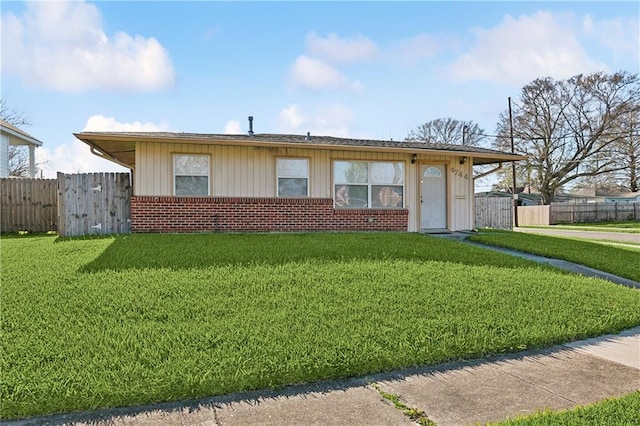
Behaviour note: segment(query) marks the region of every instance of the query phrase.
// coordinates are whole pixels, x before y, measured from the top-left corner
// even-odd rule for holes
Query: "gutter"
[[[219,139],[202,134],[176,134],[150,135],[131,133],[124,133],[120,134],[97,132],[73,133],[75,137],[89,144],[88,140],[113,141],[134,141],[152,143],[162,142],[177,143],[199,143],[215,145],[238,146],[247,146],[271,148],[318,149],[341,151],[397,152],[412,154],[437,155],[447,155],[464,156],[491,160],[487,164],[494,163],[498,161],[517,161],[526,159],[526,157],[515,154],[498,152],[494,153],[477,152],[464,150],[453,150],[429,148],[396,147],[392,146],[358,145],[345,145],[329,143],[307,143],[280,141],[276,142],[257,139],[234,139],[232,134],[229,138]]]
[[[130,170],[130,171],[134,171],[133,170],[129,165],[122,162],[116,158],[99,150],[98,148],[91,144],[89,144],[90,149],[91,153],[97,156],[116,163]]]
[[[477,179],[481,178],[488,175],[498,171],[502,169],[503,165],[503,163],[501,162],[499,162],[498,166],[490,170],[479,174],[474,176],[473,177],[474,180]]]

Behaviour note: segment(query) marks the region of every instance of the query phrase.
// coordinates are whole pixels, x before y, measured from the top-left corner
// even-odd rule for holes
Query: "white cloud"
[[[453,78],[460,80],[486,80],[522,84],[541,77],[565,78],[581,73],[600,71],[607,71],[606,65],[598,63],[590,58],[578,40],[572,15],[564,14],[555,15],[551,13],[539,11],[529,16],[522,16],[515,18],[506,15],[499,25],[491,29],[475,28],[476,45],[449,67]]]
[[[2,72],[18,74],[27,85],[46,88],[64,92],[81,92],[90,90],[145,91],[161,90],[174,85],[175,72],[167,50],[153,37],[147,38],[138,35],[132,36],[121,31],[110,37],[104,34],[100,10],[94,5],[82,2],[66,1],[44,2],[27,2],[25,15],[19,17],[9,13],[2,16],[0,27],[3,53]]]
[[[169,131],[168,127],[165,123],[157,124],[150,122],[143,123],[136,121],[128,123],[117,122],[114,117],[107,117],[103,115],[92,115],[87,121],[82,131],[111,131],[116,132],[120,131],[125,132],[156,132]]]
[[[305,134],[309,131],[312,135],[322,135],[342,137],[349,137],[350,133],[349,127],[353,119],[353,113],[347,108],[339,104],[331,104],[318,108],[314,114],[309,114],[302,111],[298,105],[294,104],[282,110],[279,114],[278,119],[280,131],[284,133],[301,134]]]
[[[91,152],[89,146],[77,139],[51,148],[44,146],[36,149],[36,162],[45,164],[42,168],[44,178],[55,178],[57,172],[70,173],[105,172],[127,172],[127,169],[115,163],[97,156]],[[124,123],[118,122],[114,118],[101,115],[93,115],[87,121],[82,131],[125,131],[134,132],[139,131],[143,132],[168,131],[168,126],[164,124],[158,125],[150,122],[142,123],[138,122]]]
[[[70,174],[77,173],[100,172],[129,172],[127,169],[115,163],[101,158],[91,153],[89,146],[78,140],[69,141],[54,148],[40,147],[36,149],[36,162],[45,164],[42,168],[44,178],[55,178],[58,172]]]
[[[291,81],[296,86],[316,91],[342,89],[348,89],[361,90],[363,86],[359,81],[351,81],[342,73],[335,68],[319,59],[314,59],[304,55],[300,55],[295,61],[292,67],[291,74]]]
[[[296,133],[300,131],[306,124],[310,120],[307,116],[301,112],[298,106],[294,104],[284,109],[279,113],[278,118],[279,123],[281,131],[288,133]]]
[[[226,134],[230,134],[237,135],[242,133],[242,130],[240,122],[236,120],[229,120],[225,125],[224,132],[222,133]]]
[[[364,61],[374,58],[378,53],[378,47],[373,41],[361,35],[349,38],[342,38],[334,33],[329,34],[326,38],[320,37],[316,33],[312,32],[306,36],[306,50],[309,55],[313,57],[318,58],[330,63],[348,63]]]
[[[620,17],[608,20],[602,20],[596,21],[589,15],[584,15],[582,23],[582,29],[585,35],[594,39],[602,46],[617,54],[630,54],[637,60],[640,54],[640,28],[638,19],[627,17]]]

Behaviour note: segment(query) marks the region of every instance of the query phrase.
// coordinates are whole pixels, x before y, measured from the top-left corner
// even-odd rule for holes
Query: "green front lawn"
[[[129,235],[112,238],[62,240],[54,237],[34,236],[2,239],[2,301],[0,369],[1,418],[5,419],[59,412],[193,398],[349,376],[514,351],[615,332],[640,324],[640,293],[605,281],[580,277],[469,245],[415,234],[373,234],[221,235]]]
[[[635,250],[622,247],[601,244],[585,240],[573,239],[507,231],[484,230],[477,235],[471,236],[469,240],[489,245],[504,247],[552,258],[562,259],[640,282],[640,254]]]
[[[547,411],[530,416],[526,416],[497,423],[491,423],[495,426],[585,426],[589,425],[608,426],[636,426],[640,425],[640,392],[636,392],[623,397],[610,399],[594,404],[576,408],[577,409],[554,412],[552,411]]]

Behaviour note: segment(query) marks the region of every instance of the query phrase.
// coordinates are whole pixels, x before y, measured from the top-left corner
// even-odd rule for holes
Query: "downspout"
[[[477,179],[481,178],[497,171],[501,170],[503,166],[503,164],[501,161],[496,168],[490,170],[479,174],[473,177],[474,180]]]
[[[89,144],[91,153],[95,155],[116,163],[130,170],[132,170],[130,166],[120,161],[114,157],[104,153],[94,146]]]

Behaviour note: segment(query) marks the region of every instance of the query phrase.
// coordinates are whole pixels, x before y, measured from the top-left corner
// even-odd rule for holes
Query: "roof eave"
[[[17,132],[10,128],[0,125],[2,132],[6,133],[21,140],[27,143],[23,145],[29,145],[42,146],[44,143],[31,136],[23,132]]]
[[[466,157],[473,158],[473,165],[493,164],[501,162],[523,161],[526,157],[517,154],[497,153],[482,153],[469,151],[428,148],[398,147],[362,145],[345,145],[307,142],[303,143],[289,142],[266,141],[257,139],[235,139],[231,138],[217,139],[206,136],[191,135],[187,137],[171,134],[159,136],[155,135],[127,134],[81,133],[73,133],[76,138],[104,152],[94,141],[98,140],[115,142],[119,141],[185,143],[200,143],[214,145],[237,145],[259,147],[288,148],[300,148],[347,151],[392,152],[401,152],[409,154],[431,154],[440,155],[444,153],[458,157]]]

